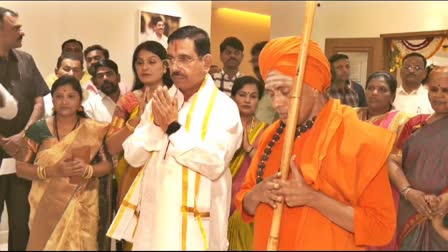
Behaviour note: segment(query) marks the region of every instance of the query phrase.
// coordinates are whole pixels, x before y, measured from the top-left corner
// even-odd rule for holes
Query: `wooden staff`
[[[286,121],[285,136],[285,142],[284,142],[281,160],[281,179],[286,180],[289,174],[290,160],[294,144],[296,127],[300,111],[303,80],[305,72],[309,44],[316,8],[316,1],[307,1],[306,5],[304,25],[301,48],[300,48],[298,60],[298,70],[296,76],[296,82],[291,91],[287,123]],[[278,205],[276,209],[274,209],[272,223],[270,232],[270,236],[268,241],[267,250],[276,251],[278,246],[280,227],[282,217],[283,203]]]

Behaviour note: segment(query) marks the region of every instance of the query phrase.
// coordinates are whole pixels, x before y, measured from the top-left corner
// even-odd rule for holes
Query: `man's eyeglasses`
[[[182,56],[177,58],[170,58],[162,60],[163,65],[167,68],[172,68],[174,64],[176,64],[180,67],[184,67],[188,66],[188,64],[197,59],[199,59],[202,57],[194,57],[186,56]]]
[[[419,67],[421,66],[406,65],[408,66],[404,66],[404,69],[408,71],[415,70],[413,71],[417,72],[423,69],[424,68]]]

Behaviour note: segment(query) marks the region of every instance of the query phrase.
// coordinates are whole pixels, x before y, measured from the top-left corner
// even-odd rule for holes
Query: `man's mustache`
[[[176,76],[183,76],[180,72],[176,71],[172,71],[174,72],[171,72],[171,74],[173,77]]]

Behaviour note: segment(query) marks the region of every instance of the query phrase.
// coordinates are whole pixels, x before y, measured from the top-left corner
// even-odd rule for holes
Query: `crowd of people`
[[[377,71],[368,76],[365,86],[350,79],[350,61],[347,55],[337,54],[327,58],[317,43],[310,41],[289,175],[283,180],[280,167],[291,95],[295,79],[300,48],[304,41],[298,36],[282,37],[256,43],[250,50],[254,76],[239,72],[244,55],[244,43],[234,36],[226,38],[220,44],[221,68],[211,56],[210,36],[200,27],[188,25],[175,30],[162,44],[156,40],[144,40],[136,47],[132,56],[133,83],[125,83],[108,50],[99,44],[84,48],[81,41],[72,38],[64,42],[53,73],[43,78],[31,55],[19,49],[24,36],[18,13],[0,6],[0,215],[6,202],[9,227],[8,250],[267,250],[274,210],[284,203],[278,242],[278,250],[447,250],[448,243],[448,66],[427,67],[426,57],[416,52],[404,56],[399,73],[403,83],[398,86],[395,76],[386,71]]]

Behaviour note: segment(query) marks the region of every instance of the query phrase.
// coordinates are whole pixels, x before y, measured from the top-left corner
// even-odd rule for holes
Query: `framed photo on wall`
[[[167,37],[174,31],[179,28],[180,21],[180,17],[148,12],[144,11],[139,11],[140,21],[140,26],[138,40],[138,44],[144,41],[151,40],[156,41],[160,43],[167,49]]]

